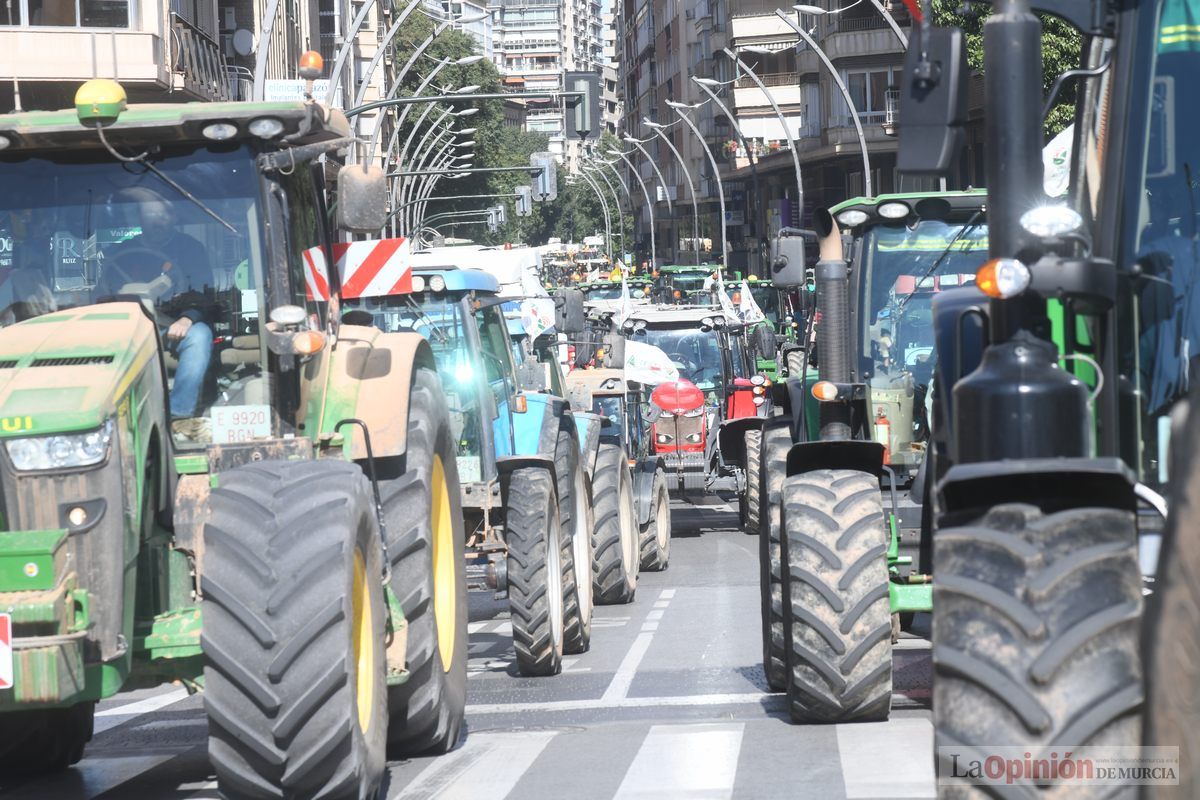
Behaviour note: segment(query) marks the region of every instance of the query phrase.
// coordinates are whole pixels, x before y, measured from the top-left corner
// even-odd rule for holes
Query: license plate
[[[14,683],[12,637],[12,619],[10,614],[4,612],[0,617],[0,689],[11,689]]]
[[[238,443],[271,437],[271,411],[269,405],[243,405],[241,406],[217,406],[212,409],[211,415],[213,442],[217,444]]]

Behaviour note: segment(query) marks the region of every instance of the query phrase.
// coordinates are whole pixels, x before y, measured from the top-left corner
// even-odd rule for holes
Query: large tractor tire
[[[593,531],[593,574],[595,597],[599,604],[621,604],[633,602],[636,590],[640,565],[639,544],[639,531],[636,514],[632,478],[624,450],[619,444],[601,443],[596,458],[595,479],[593,485],[595,501],[595,525]]]
[[[892,678],[891,626],[884,518],[878,480],[872,475],[852,470],[819,470],[786,478],[782,486],[784,546],[787,568],[782,580],[790,630],[787,691],[792,720],[805,723],[836,723],[886,720],[890,710]]]
[[[385,673],[385,606],[382,588],[382,547],[370,483],[356,463],[329,460],[264,462],[224,472],[210,499],[211,514],[204,531],[205,553],[202,594],[205,705],[209,729],[208,752],[222,794],[228,798],[324,797],[356,800],[373,796],[383,776],[388,719]]]
[[[92,739],[95,702],[84,702],[65,708],[12,711],[0,714],[0,776],[14,775],[29,776],[63,771],[81,760],[86,744]]]
[[[526,676],[548,676],[560,673],[564,644],[564,591],[562,559],[564,534],[560,522],[554,482],[548,471],[536,468],[522,468],[513,471],[509,480],[506,520],[508,590],[514,646],[519,672]]]
[[[787,373],[787,377],[798,379],[803,376],[807,362],[805,351],[799,348],[793,348],[785,351],[784,356]]]
[[[454,747],[461,733],[465,709],[467,674],[467,603],[462,515],[457,476],[456,451],[439,379],[431,369],[417,369],[410,396],[406,453],[401,474],[388,474],[393,464],[380,464],[380,490],[388,539],[387,549],[392,565],[390,586],[403,611],[407,626],[405,657],[409,678],[404,684],[388,687],[389,746],[398,756],[426,752],[444,753]]]
[[[1156,592],[1148,598],[1146,612],[1146,659],[1147,708],[1144,745],[1179,747],[1180,770],[1178,787],[1146,787],[1145,797],[1200,797],[1200,661],[1196,656],[1200,649],[1200,538],[1196,534],[1200,500],[1200,464],[1193,455],[1200,440],[1200,413],[1191,409],[1181,435],[1171,439],[1171,496],[1155,582]]]
[[[760,520],[759,545],[760,567],[760,602],[761,608],[764,673],[770,690],[777,692],[786,690],[788,674],[782,580],[782,517],[781,488],[786,475],[786,455],[792,444],[788,428],[770,427],[765,429],[761,452],[760,480],[762,484],[763,510]]]
[[[641,527],[640,540],[640,569],[648,571],[662,571],[668,568],[671,545],[671,527],[670,500],[665,473],[661,470],[655,473],[651,495],[651,514],[645,526]]]
[[[564,429],[559,431],[557,451],[555,455],[555,468],[558,473],[558,513],[563,529],[563,653],[586,653],[592,642],[592,496],[587,483],[587,475],[580,460],[574,432]]]
[[[762,469],[761,456],[763,433],[762,429],[752,429],[745,432],[745,455],[746,487],[744,495],[744,514],[741,521],[743,532],[752,535],[759,535],[762,515]]]
[[[1041,748],[1140,745],[1143,689],[1139,647],[1141,579],[1137,561],[1134,514],[1104,508],[1076,508],[1045,515],[1033,505],[997,505],[972,524],[935,531],[933,552],[938,575],[934,583],[933,648],[934,681],[933,712],[936,746],[958,750],[961,764],[999,746],[1019,747],[1041,759]],[[1075,787],[1072,796],[1111,797],[1112,786]]]

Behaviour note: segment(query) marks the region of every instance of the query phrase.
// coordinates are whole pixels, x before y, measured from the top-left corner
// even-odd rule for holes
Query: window
[[[11,11],[11,20],[7,8],[0,8],[0,25],[111,28],[130,28],[130,0],[14,0]]]
[[[305,307],[309,317],[310,328],[324,330],[327,320],[328,302],[315,300],[306,280],[306,260],[323,259],[327,274],[331,263],[323,234],[323,209],[317,195],[314,179],[314,164],[299,166],[287,175],[279,173],[279,185],[288,194],[289,202],[285,209],[285,221],[290,272],[290,291],[292,303]]]
[[[843,77],[850,96],[858,112],[860,120],[882,122],[885,117],[887,108],[887,90],[893,84],[894,78],[891,68],[883,70],[848,72]],[[836,117],[849,124],[849,111],[839,93]]]

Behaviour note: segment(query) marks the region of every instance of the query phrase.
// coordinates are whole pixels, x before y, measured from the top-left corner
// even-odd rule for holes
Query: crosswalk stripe
[[[867,798],[914,798],[935,797],[936,791],[932,759],[933,747],[933,729],[929,720],[922,718],[894,718],[884,723],[837,724],[838,748],[848,800]],[[914,757],[914,753],[925,753],[927,757]],[[901,748],[896,743],[905,743]]]
[[[476,734],[469,736],[461,748],[433,762],[396,796],[396,800],[472,800],[484,796],[502,798],[508,794],[558,732],[554,731],[519,731],[499,734]]]
[[[644,798],[676,798],[681,797],[717,800],[731,797],[735,781],[744,723],[724,724],[660,725],[652,726],[616,793],[614,800],[640,800]]]
[[[95,713],[94,734],[98,734],[122,724],[137,716],[153,712],[182,700],[188,697],[188,690],[180,688],[139,701],[100,710]]]
[[[4,792],[4,800],[41,800],[52,797],[95,798],[129,781],[174,757],[172,753],[161,753],[153,755],[89,757],[78,763],[71,771]]]

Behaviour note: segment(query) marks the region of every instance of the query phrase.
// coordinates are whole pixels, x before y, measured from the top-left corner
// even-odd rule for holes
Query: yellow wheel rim
[[[432,470],[431,516],[434,618],[437,634],[440,658],[444,672],[448,672],[453,664],[456,638],[457,570],[458,553],[454,545],[454,531],[451,516],[450,502],[443,464],[441,457],[435,455]]]
[[[354,554],[352,596],[352,649],[355,674],[356,700],[359,727],[365,735],[371,722],[375,688],[374,676],[375,668],[372,609],[368,594],[368,586],[364,559],[360,550],[356,549]]]

